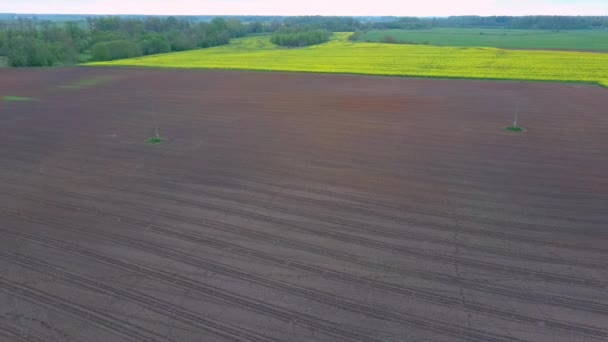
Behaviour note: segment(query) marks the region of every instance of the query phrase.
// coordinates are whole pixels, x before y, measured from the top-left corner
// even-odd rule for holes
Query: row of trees
[[[352,17],[336,17],[328,16],[330,17],[318,16],[301,16],[297,17],[285,17],[281,23],[282,27],[293,29],[320,29],[335,32],[351,32],[363,29],[367,26],[361,21]]]
[[[525,29],[529,28],[536,29],[563,30],[584,29],[608,29],[608,17],[580,17],[558,16],[547,17],[545,16],[531,16],[529,17],[520,17],[510,18],[508,26],[509,28],[520,29]]]
[[[331,34],[329,31],[321,29],[314,30],[310,29],[301,30],[295,29],[284,29],[274,34],[271,38],[271,42],[279,46],[292,47],[301,47],[319,44],[329,41]]]
[[[491,16],[487,17],[475,16],[453,16],[455,17],[429,19],[432,27],[469,27],[492,28],[529,29],[563,30],[584,29],[608,29],[608,17],[604,16],[599,16],[595,17],[589,16],[524,16],[520,17],[502,16]]]
[[[324,29],[335,32],[348,32],[372,29],[425,29],[435,27],[509,28],[514,29],[536,29],[559,30],[588,29],[608,29],[608,16],[522,16],[518,17],[508,16],[457,16],[437,18],[401,17],[335,17],[307,16],[302,17],[287,17],[282,19],[282,27],[295,28],[301,28]]]
[[[411,17],[404,17],[389,21],[379,22],[373,23],[369,26],[374,29],[427,29],[433,27],[433,21],[428,19],[423,18]]]
[[[196,49],[228,44],[231,38],[240,37],[250,33],[264,32],[264,27],[260,25],[245,25],[237,20],[226,20],[218,17],[209,22],[194,23],[185,20],[181,20],[171,17],[165,19],[156,17],[147,18],[143,20],[135,19],[123,19],[116,17],[109,17],[105,18],[91,18],[87,19],[88,29],[91,34],[91,54],[93,60],[108,60],[138,56]]]
[[[209,22],[196,22],[170,17],[166,18],[152,17],[140,19],[113,17],[100,17],[96,18],[88,18],[83,22],[74,22],[58,23],[23,20],[0,25],[0,56],[7,56],[9,65],[16,67],[62,65],[87,60],[108,60],[175,51],[181,51],[227,44],[231,38],[243,36],[247,34],[268,32],[273,28],[260,22],[244,24],[237,20],[214,19]]]
[[[379,29],[426,29],[434,27],[456,27],[489,28],[534,29],[561,30],[586,29],[608,29],[608,16],[521,16],[517,17],[511,16],[457,16],[437,18],[401,17],[336,17],[304,16],[302,17],[290,17],[280,18],[283,27],[294,28],[301,28],[324,29],[334,32],[351,32],[360,30]]]
[[[50,24],[38,25],[28,21],[24,21],[10,26],[0,26],[0,56],[6,56],[8,60],[9,65],[18,67],[31,66],[48,66],[53,65],[60,61],[67,63],[77,62],[80,52],[85,46],[84,38],[85,34],[76,23],[67,23],[59,27]]]
[[[475,16],[455,16],[451,17],[441,18],[393,17],[375,21],[371,20],[364,25],[364,29],[426,29],[436,27],[484,28],[530,29],[563,30],[586,29],[608,29],[608,17],[559,16],[525,16],[521,17],[501,16],[491,16],[487,17]]]

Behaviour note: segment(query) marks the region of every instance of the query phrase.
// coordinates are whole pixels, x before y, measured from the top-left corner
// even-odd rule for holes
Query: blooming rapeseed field
[[[429,77],[520,80],[575,82],[586,82],[595,83],[608,87],[608,54],[583,52],[516,50],[506,50],[494,48],[446,47],[355,42],[348,41],[349,33],[336,33],[329,43],[301,48],[285,48],[276,46],[269,42],[270,36],[258,36],[235,39],[228,45],[213,48],[104,62],[87,63],[93,66],[119,66],[218,69],[310,72]]]

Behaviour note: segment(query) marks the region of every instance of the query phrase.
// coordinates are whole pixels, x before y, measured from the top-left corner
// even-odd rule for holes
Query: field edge
[[[240,68],[236,67],[232,68],[197,67],[175,66],[157,66],[135,65],[129,65],[125,64],[119,65],[93,64],[88,63],[76,65],[75,67],[86,68],[135,69],[169,70],[173,69],[182,70],[220,71],[249,72],[278,73],[305,74],[334,75],[348,75],[357,76],[380,77],[410,78],[423,79],[454,80],[491,81],[498,81],[536,83],[578,84],[596,86],[608,89],[608,81],[561,80],[545,79],[525,79],[509,78],[487,77],[434,76],[407,74],[392,74],[356,72],[328,71],[315,71],[279,69],[247,68]]]

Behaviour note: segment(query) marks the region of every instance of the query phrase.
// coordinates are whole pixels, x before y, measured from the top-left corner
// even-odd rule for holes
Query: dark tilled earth
[[[35,101],[0,102],[0,341],[177,341],[535,341],[607,341],[608,331],[608,91],[599,87],[556,84],[180,70],[64,68],[0,71],[0,96],[29,96]],[[524,134],[504,131],[519,106]],[[164,144],[145,144],[157,127]]]

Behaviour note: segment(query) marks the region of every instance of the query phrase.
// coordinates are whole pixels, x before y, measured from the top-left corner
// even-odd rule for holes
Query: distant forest
[[[413,17],[399,18],[373,23],[374,28],[385,29],[408,29],[442,27],[467,28],[486,28],[519,29],[554,30],[604,29],[608,29],[608,16],[589,17],[577,16],[525,16],[521,17],[499,16],[482,17],[480,16],[453,16],[455,17],[437,18],[417,18]]]
[[[526,29],[567,30],[589,29],[608,30],[608,17],[527,16],[523,17],[496,16],[492,17],[464,16],[441,18],[391,17],[323,17],[317,16],[295,17],[235,16],[216,18],[205,16],[164,17],[156,16],[102,16],[94,17],[63,15],[30,15],[0,14],[0,58],[5,58],[9,66],[18,67],[68,65],[93,60],[100,61],[211,47],[229,43],[232,38],[255,34],[274,33],[272,40],[275,44],[292,47],[304,46],[327,41],[330,32],[352,32],[375,29],[427,29],[436,27],[495,28]]]

